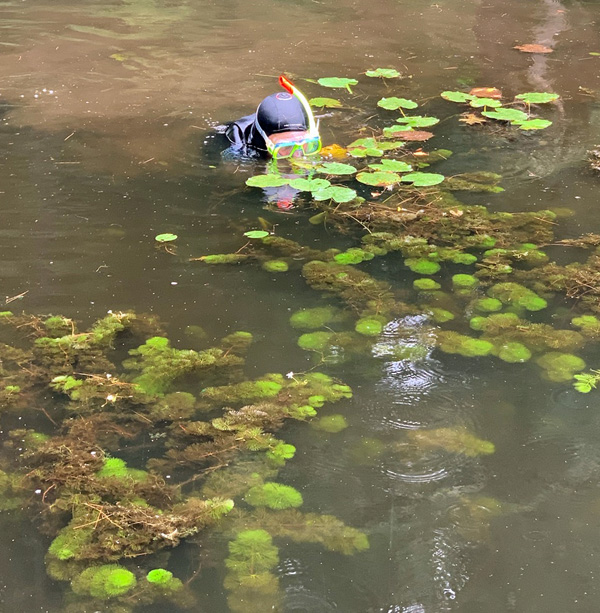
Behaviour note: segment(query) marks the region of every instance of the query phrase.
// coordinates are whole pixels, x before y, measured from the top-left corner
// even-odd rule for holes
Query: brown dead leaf
[[[459,121],[464,123],[468,125],[476,125],[485,123],[487,121],[483,118],[473,113],[466,112],[468,113],[463,113]]]
[[[470,90],[469,94],[473,96],[480,97],[496,99],[502,99],[502,92],[498,88],[492,87],[475,87]]]
[[[402,131],[394,132],[394,137],[404,141],[424,141],[428,140],[434,136],[434,134],[430,132],[426,131],[412,130],[407,131]]]
[[[457,217],[461,217],[464,213],[462,210],[458,209],[451,209],[448,211],[452,216]]]
[[[552,53],[553,49],[543,45],[539,44],[523,44],[525,45],[520,45],[513,47],[521,52],[528,53],[536,53],[545,54]]]
[[[329,156],[335,159],[342,159],[346,157],[347,150],[339,145],[337,144],[332,144],[321,149],[320,153],[325,156]]]

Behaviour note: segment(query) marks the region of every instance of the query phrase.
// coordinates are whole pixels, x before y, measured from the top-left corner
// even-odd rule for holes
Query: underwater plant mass
[[[0,335],[11,342],[0,345],[3,382],[0,391],[0,407],[4,416],[40,414],[40,429],[12,428],[2,451],[0,507],[4,510],[21,509],[37,517],[40,530],[51,538],[46,557],[47,573],[66,587],[65,611],[100,610],[122,613],[153,602],[186,609],[195,605],[192,591],[166,567],[171,550],[184,540],[200,544],[209,526],[232,538],[227,566],[231,573],[225,584],[231,611],[262,611],[278,603],[277,578],[269,573],[272,563],[253,563],[256,556],[278,560],[272,537],[315,543],[347,555],[368,548],[367,535],[332,516],[302,512],[303,496],[293,487],[277,482],[277,473],[295,453],[295,447],[275,436],[287,419],[304,421],[317,414],[319,407],[351,397],[351,388],[319,371],[290,377],[272,373],[255,380],[243,379],[244,357],[253,337],[243,330],[228,335],[214,346],[198,351],[172,347],[155,318],[127,312],[110,313],[86,331],[79,331],[75,322],[59,315],[41,318],[4,312],[0,316]],[[151,456],[144,465],[133,466],[118,454],[140,445],[148,449]],[[50,408],[40,409],[48,395],[54,398]]]

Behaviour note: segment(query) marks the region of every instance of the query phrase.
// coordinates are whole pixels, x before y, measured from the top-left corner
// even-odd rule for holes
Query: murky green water
[[[255,334],[247,375],[310,369],[310,357],[296,346],[298,333],[287,324],[292,311],[322,303],[297,272],[271,276],[256,266],[210,267],[189,258],[239,250],[243,231],[256,227],[259,215],[275,225],[277,234],[320,249],[351,244],[351,239],[306,222],[314,212],[300,206],[283,212],[244,184],[249,175],[264,172],[264,164],[223,161],[212,131],[216,125],[249,112],[276,87],[275,77],[285,69],[300,79],[334,75],[354,77],[375,66],[394,66],[413,77],[396,83],[361,77],[348,110],[326,114],[321,121],[324,144],[350,142],[362,125],[382,126],[384,114],[372,118],[381,95],[400,95],[426,102],[427,113],[444,119],[426,148],[449,147],[456,155],[435,169],[448,175],[477,169],[502,173],[502,194],[467,194],[464,199],[501,212],[569,207],[575,215],[560,221],[559,238],[600,231],[597,176],[586,166],[586,151],[600,143],[600,56],[600,5],[596,2],[489,2],[473,0],[351,2],[262,0],[252,3],[139,0],[52,2],[0,1],[0,294],[29,313],[59,313],[88,323],[113,309],[155,313],[163,320],[173,341],[185,344],[184,327],[200,324],[215,338],[241,328]],[[305,510],[334,515],[369,534],[370,550],[347,557],[315,546],[279,541],[283,613],[422,613],[585,612],[597,610],[600,545],[600,421],[596,394],[580,395],[569,385],[544,382],[533,365],[511,365],[490,358],[466,359],[432,351],[420,362],[367,358],[330,369],[354,389],[354,398],[327,411],[345,414],[349,427],[336,435],[319,432],[300,422],[285,428],[283,438],[299,449],[278,478],[302,491]],[[562,100],[549,114],[555,125],[540,134],[500,139],[458,124],[456,107],[438,98],[441,90],[493,84],[511,95],[525,91],[555,91]],[[35,523],[14,524],[14,514],[1,536],[1,611],[62,611],[62,586],[45,577],[44,558],[49,539],[39,535]],[[200,602],[194,610],[227,613],[221,558],[227,542],[217,533],[200,552],[184,544],[171,557],[171,568],[185,581],[201,568],[190,584]],[[495,454],[474,458],[448,453],[414,455],[391,451],[414,429],[462,426],[495,444]],[[364,269],[399,288],[409,288],[414,277],[397,258],[380,258]],[[178,234],[176,256],[156,249],[154,236],[164,231]],[[555,48],[552,55],[526,55],[511,48],[522,43],[539,43]],[[332,91],[298,80],[310,96],[332,95]],[[585,353],[589,367],[600,366],[598,346]],[[366,448],[372,439],[386,445],[383,455]],[[423,321],[416,317],[408,323],[417,336]]]

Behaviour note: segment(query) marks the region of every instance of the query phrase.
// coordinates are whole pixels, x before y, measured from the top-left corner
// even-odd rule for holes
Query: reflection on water
[[[511,94],[538,89],[557,91],[563,97],[548,133],[519,139],[468,131],[453,120],[443,121],[432,145],[456,150],[443,171],[492,170],[503,174],[504,194],[476,198],[494,210],[536,210],[560,205],[575,212],[564,224],[565,236],[600,229],[596,212],[598,179],[585,168],[585,150],[599,143],[600,58],[588,54],[600,51],[600,7],[594,2],[447,0],[426,5],[419,0],[387,0],[377,3],[262,0],[252,3],[179,0],[47,1],[0,1],[0,212],[0,281],[5,297],[27,292],[19,305],[31,312],[54,312],[91,320],[114,308],[156,312],[177,338],[202,318],[215,338],[233,329],[250,329],[258,340],[251,367],[258,373],[309,368],[288,322],[290,312],[319,300],[298,277],[271,278],[254,269],[202,267],[188,258],[239,249],[239,236],[265,215],[281,234],[319,248],[336,240],[305,222],[301,208],[285,215],[242,186],[248,175],[265,170],[263,162],[222,161],[212,127],[248,112],[276,86],[274,76],[288,69],[311,95],[327,95],[302,78],[355,76],[374,66],[395,66],[412,77],[396,83],[361,83],[345,113],[326,114],[322,121],[325,144],[349,142],[359,126],[379,126],[371,111],[382,90],[420,99],[428,112],[446,118],[454,111],[436,97],[441,90],[492,84]],[[600,430],[594,398],[540,382],[530,369],[450,357],[433,351],[426,319],[411,317],[391,323],[374,347],[372,364],[340,365],[335,372],[355,389],[355,397],[344,409],[350,428],[334,435],[295,425],[287,437],[300,451],[286,469],[285,479],[300,489],[310,510],[333,514],[370,533],[371,550],[351,558],[280,542],[283,612],[407,613],[592,611],[596,610],[600,456]],[[33,530],[18,528],[14,517],[3,519],[2,610],[61,611],[60,590],[43,575],[43,556],[47,544]],[[476,457],[416,446],[410,432],[461,427],[496,446],[495,455]],[[191,583],[217,613],[226,613],[221,570],[203,572]],[[152,238],[161,231],[179,234],[177,257],[156,250]],[[526,56],[511,47],[534,42],[554,48],[551,55]],[[376,271],[403,286],[398,271]]]

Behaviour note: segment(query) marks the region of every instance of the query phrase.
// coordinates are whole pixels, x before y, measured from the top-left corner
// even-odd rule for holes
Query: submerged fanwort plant
[[[321,406],[351,397],[351,388],[323,373],[268,374],[255,380],[245,380],[241,367],[253,336],[245,331],[232,332],[214,346],[197,351],[174,347],[153,319],[132,314],[110,314],[86,331],[78,331],[76,323],[62,317],[32,318],[7,314],[0,318],[0,333],[7,327],[13,336],[20,333],[23,349],[0,344],[0,360],[7,383],[0,389],[1,408],[19,407],[24,413],[39,404],[36,394],[53,395],[56,408],[44,411],[49,423],[47,432],[24,429],[11,430],[3,449],[3,465],[15,468],[0,472],[0,510],[29,508],[53,537],[46,555],[47,572],[53,579],[70,583],[69,610],[96,610],[106,606],[121,610],[161,601],[182,606],[191,604],[191,592],[166,569],[129,567],[126,561],[176,547],[184,539],[201,539],[209,526],[217,529],[238,503],[241,521],[254,511],[284,513],[302,504],[302,495],[291,486],[276,483],[277,471],[296,454],[296,447],[275,436],[287,419],[310,420]],[[330,539],[342,539],[345,546],[357,550],[346,538],[358,541],[360,533],[340,523],[331,526]],[[142,466],[133,457],[120,457],[132,442],[150,450],[151,458]],[[301,327],[313,318],[346,318],[334,309],[332,313],[301,314]],[[238,577],[251,591],[261,583],[244,574]],[[299,523],[314,521],[300,513]],[[302,537],[314,542],[315,534]]]

